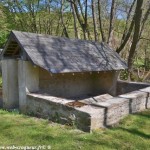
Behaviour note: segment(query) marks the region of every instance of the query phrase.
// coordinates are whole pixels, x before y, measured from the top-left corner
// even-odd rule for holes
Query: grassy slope
[[[150,149],[150,110],[135,115],[131,115],[122,121],[118,127],[111,129],[101,130],[93,132],[92,134],[86,133],[73,129],[70,127],[65,126],[54,123],[50,123],[49,121],[41,119],[37,119],[35,118],[17,114],[17,113],[0,110],[0,145],[17,145],[15,146],[22,145],[51,145],[52,149],[56,149],[65,150],[63,149],[72,150],[82,149],[88,150],[95,149],[93,150],[110,149],[119,149],[124,150],[122,149],[128,150],[126,149],[146,150]]]

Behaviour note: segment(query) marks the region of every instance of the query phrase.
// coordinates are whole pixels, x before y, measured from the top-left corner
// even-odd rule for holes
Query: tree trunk
[[[101,11],[101,0],[98,0],[98,7],[99,21],[99,25],[101,36],[103,42],[107,41],[106,40],[104,33],[102,24]]]
[[[72,12],[73,16],[74,24],[74,28],[75,38],[79,39],[77,38],[79,38],[78,34],[77,23],[76,13],[75,12],[74,5],[71,3]]]
[[[96,14],[95,10],[96,12],[95,7],[95,0],[90,1],[92,2],[92,15],[94,28],[94,35],[95,41],[98,41],[98,37],[97,28],[97,19]]]
[[[87,19],[86,14],[87,16],[87,9],[86,11],[87,7],[85,7],[85,16],[81,15],[83,16],[80,15],[77,4],[76,5],[76,0],[74,0],[73,3],[75,12],[78,20],[83,32],[84,39],[87,39]]]
[[[117,48],[116,52],[119,53],[121,52],[127,43],[131,35],[132,31],[134,27],[134,16],[133,19],[131,23],[128,31],[126,35],[127,36],[125,36],[123,41],[119,47],[120,48]]]
[[[64,23],[63,10],[64,0],[61,0],[61,13],[60,11],[61,15],[60,13],[61,17],[61,21],[63,28],[63,32],[65,35],[65,37],[69,38],[69,37],[66,27]]]
[[[116,2],[115,0],[112,0],[111,11],[110,16],[109,29],[108,38],[107,43],[112,47],[113,46],[112,42],[114,29],[114,24],[115,16]]]
[[[134,33],[131,47],[129,51],[128,64],[128,68],[130,74],[132,71],[133,62],[134,56],[136,49],[140,33],[141,20],[142,16],[142,8],[143,0],[138,0],[137,3],[135,11],[135,19],[134,23],[135,21]]]
[[[139,38],[140,41],[140,38],[143,32],[144,28],[144,26],[150,14],[150,4],[144,16],[142,21],[141,26]]]
[[[127,16],[125,27],[121,41],[122,44],[128,32],[127,29],[128,29],[128,25],[130,20],[131,13],[136,2],[136,0],[133,0],[133,1],[131,5],[128,13]]]

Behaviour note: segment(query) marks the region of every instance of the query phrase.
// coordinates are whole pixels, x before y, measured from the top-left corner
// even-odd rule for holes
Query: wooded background
[[[128,70],[121,73],[121,79],[127,79],[132,80],[145,81],[149,79],[150,73],[150,39],[149,35],[150,31],[150,0],[0,0],[0,48],[3,48],[9,34],[11,30],[27,31],[30,32],[46,34],[71,38],[83,39],[88,40],[93,40],[99,42],[103,41],[109,44],[116,52],[120,54],[122,58],[126,60],[128,64]]]

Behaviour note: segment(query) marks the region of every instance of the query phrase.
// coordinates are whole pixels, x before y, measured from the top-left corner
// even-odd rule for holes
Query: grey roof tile
[[[17,41],[21,47],[27,54],[34,64],[43,68],[53,73],[77,72],[101,71],[119,70],[128,68],[125,62],[126,61],[123,61],[119,55],[106,44],[105,43],[101,43],[90,41],[74,39],[70,39],[66,38],[50,36],[51,35],[46,35],[31,33],[17,31],[13,31],[12,30],[10,38],[14,36]]]

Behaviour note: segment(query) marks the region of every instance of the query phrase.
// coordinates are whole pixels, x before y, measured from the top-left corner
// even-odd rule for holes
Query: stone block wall
[[[3,86],[2,84],[3,88],[2,87],[3,91],[3,108],[7,109],[11,109],[18,108],[19,104],[19,100],[18,83],[18,61],[13,59],[5,59],[3,60],[2,61],[2,74]]]
[[[104,109],[102,108],[93,107],[86,105],[80,108],[75,108],[64,105],[69,102],[67,100],[50,96],[46,96],[37,94],[28,94],[27,97],[27,113],[36,116],[49,119],[56,122],[64,124],[68,124],[75,125],[77,128],[87,132],[91,131],[91,129],[99,128],[103,125]]]
[[[148,96],[146,92],[136,91],[135,91],[121,95],[119,95],[119,97],[126,98],[129,100],[129,105],[130,113],[133,113],[141,111],[145,109],[146,109],[146,102],[147,96]]]
[[[145,92],[147,93],[146,104],[146,108],[149,109],[150,109],[150,87],[145,88],[141,89],[140,90],[140,91]]]
[[[87,99],[78,100],[79,103],[80,102],[86,104],[80,107],[72,106],[67,106],[68,102],[73,102],[78,101],[76,100],[68,99],[55,97],[53,96],[41,94],[35,94],[31,93],[27,95],[27,112],[43,118],[47,118],[51,120],[56,121],[60,123],[71,124],[84,131],[90,131],[101,128],[106,127],[112,126],[119,123],[120,120],[129,114],[134,113],[145,110],[145,109],[150,108],[150,87],[146,87],[148,88],[139,89],[138,91],[134,91],[129,93],[120,95],[116,97],[105,99],[105,101],[98,101],[98,97],[91,97],[96,101],[92,101],[89,105],[88,103],[84,103]]]
[[[47,71],[41,68],[40,67],[39,74],[39,86],[41,91],[48,93],[53,96],[69,97],[84,96],[89,96],[98,95],[106,93],[108,93],[114,96],[116,95],[116,86],[117,82],[118,72],[114,71],[104,72],[95,72],[89,73],[91,72],[85,73],[87,72],[81,73],[75,73],[55,74],[51,74]]]
[[[117,95],[123,94],[134,91],[144,88],[149,87],[150,85],[150,83],[136,82],[131,82],[119,80],[118,82],[117,80]]]
[[[105,114],[104,119],[105,117],[104,122],[104,126],[109,127],[107,126],[111,126],[119,122],[121,118],[122,119],[125,116],[129,114],[129,100],[124,98],[115,97],[113,98],[112,98],[106,101],[107,102],[102,102],[98,104],[101,107],[105,108]]]
[[[38,67],[35,68],[29,61],[25,61],[19,60],[18,63],[18,81],[19,85],[18,83],[19,99],[19,109],[22,113],[26,112],[26,106],[27,101],[26,103],[27,96],[26,98],[27,93],[32,92],[37,92],[39,89],[39,72]]]
[[[62,123],[75,125],[78,128],[84,131],[89,131],[103,127],[111,126],[117,123],[125,116],[131,113],[135,113],[150,108],[150,84],[142,83],[130,83],[122,81],[117,81],[118,72],[85,73],[84,74],[78,73],[74,74],[62,74],[52,75],[46,71],[38,67],[33,67],[33,65],[27,61],[17,60],[3,60],[2,63],[3,72],[2,70],[3,78],[3,107],[7,109],[12,109],[18,107],[22,113],[26,113],[33,114],[40,117],[45,118]],[[80,107],[72,106],[67,105],[68,102],[74,102],[77,101],[84,103],[84,105]],[[100,99],[100,95],[104,93],[110,93],[104,96],[102,102]],[[78,95],[81,99],[70,99],[70,97],[78,97]],[[116,96],[116,86],[117,88],[117,93],[122,95]],[[41,91],[49,95],[42,94],[38,91]],[[86,99],[90,99],[89,100],[89,103],[85,103]],[[79,96],[88,96],[84,99]],[[40,94],[34,94],[30,92],[36,92]],[[115,96],[117,97],[112,97],[111,95]],[[112,94],[109,96],[107,95]]]

